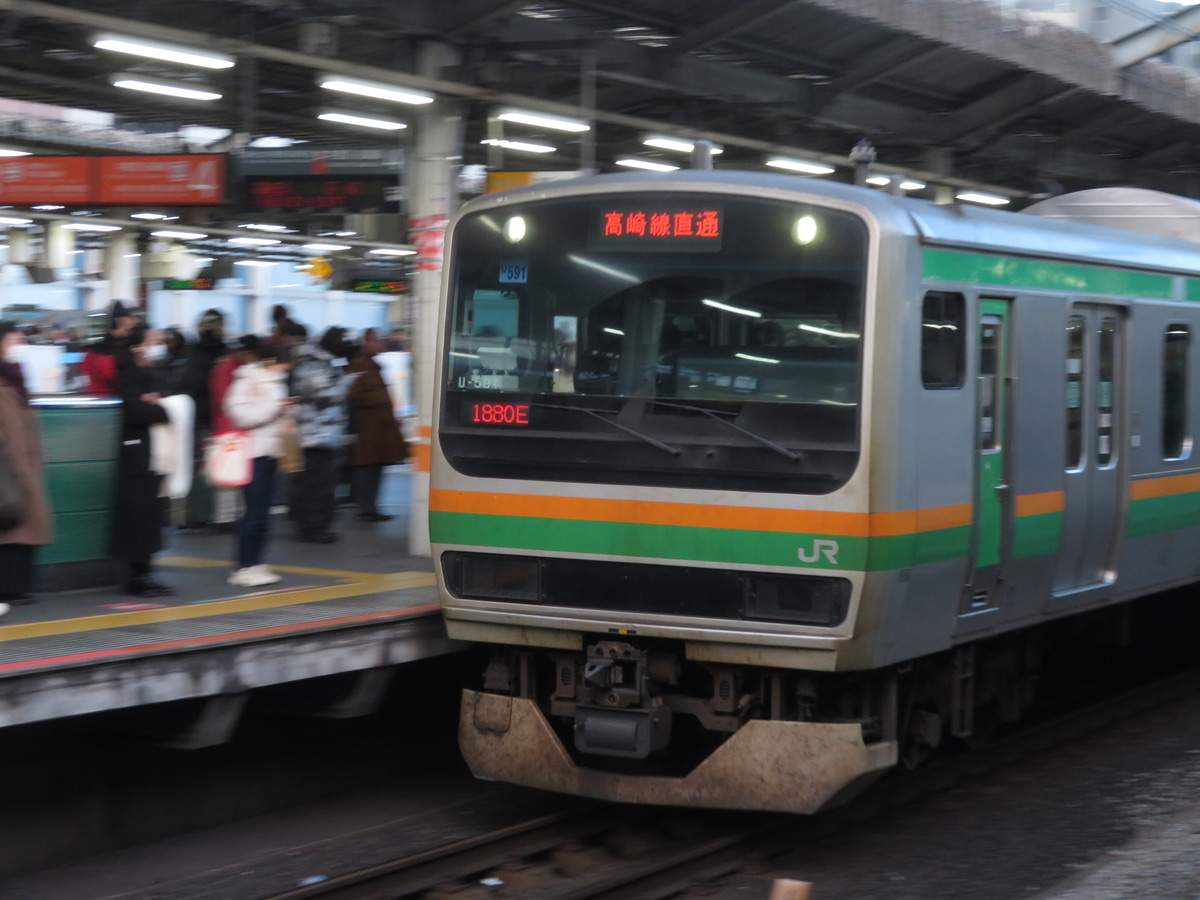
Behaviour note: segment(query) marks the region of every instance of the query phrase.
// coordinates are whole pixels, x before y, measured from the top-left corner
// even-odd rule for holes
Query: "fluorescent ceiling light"
[[[691,153],[695,148],[695,144],[691,141],[663,136],[648,136],[643,141],[643,145],[685,153]],[[713,156],[723,153],[723,148],[717,145],[713,145],[710,152]]]
[[[237,227],[270,232],[285,232],[289,231],[288,227],[280,224],[260,223],[244,223]]]
[[[710,299],[702,299],[702,304],[710,307],[745,316],[755,318],[761,318],[763,314],[762,312],[734,306]]]
[[[408,256],[415,255],[417,251],[408,249],[376,248],[368,251],[369,253],[382,256]]]
[[[234,264],[255,267],[267,267],[276,265],[276,262],[263,260],[236,260]]]
[[[71,222],[61,225],[64,229],[81,232],[112,232],[121,230],[119,226],[98,224],[79,222]]]
[[[956,194],[956,199],[964,201],[994,206],[999,206],[1006,205],[1011,202],[1010,198],[979,192],[967,191]]]
[[[111,75],[111,83],[117,87],[166,96],[203,101],[209,101],[221,99],[221,93],[155,81],[149,81],[125,74]]]
[[[170,218],[166,214],[162,214],[149,212],[138,212],[140,213],[131,214],[131,218],[150,220],[164,220]]]
[[[289,147],[295,144],[305,143],[308,141],[273,135],[258,137],[246,145],[251,148],[262,149],[279,149]]]
[[[836,171],[835,166],[782,157],[775,157],[767,160],[766,165],[772,167],[805,174],[816,175],[830,174]]]
[[[926,183],[910,179],[904,179],[900,184],[901,190],[911,191],[925,189]],[[891,177],[879,175],[881,176],[872,176],[866,179],[867,183],[872,185],[884,187],[891,185]]]
[[[540,114],[526,111],[509,109],[501,111],[497,118],[501,120],[538,127],[577,133],[589,131],[591,126],[584,121]]]
[[[379,84],[353,81],[327,76],[321,83],[322,88],[373,98],[414,105],[434,103],[435,96],[422,92]]]
[[[516,151],[535,153],[543,153],[554,152],[557,148],[550,145],[538,144],[526,142],[503,139],[485,139],[480,142],[481,144],[493,146]]]
[[[679,166],[672,165],[633,158],[617,160],[615,164],[621,166],[642,169],[659,172],[666,172],[679,170]]]
[[[0,157],[17,157],[31,155],[30,151],[0,148]]]
[[[351,249],[351,245],[322,243],[311,243],[302,245],[302,249],[312,252],[337,252]]]
[[[248,246],[263,246],[278,245],[282,241],[275,239],[244,237],[238,237],[227,240],[229,244]]]
[[[207,238],[208,234],[166,230],[152,232],[152,236],[163,238],[171,238],[183,240],[195,240]]]
[[[236,59],[225,55],[198,51],[182,46],[156,44],[111,34],[100,34],[93,41],[93,46],[101,49],[149,58],[212,69],[222,69],[234,67]]]
[[[64,206],[55,204],[41,204],[32,207],[33,209],[41,211],[52,211],[64,209]]]
[[[322,120],[384,130],[399,130],[407,128],[406,123],[332,112],[317,115]]]
[[[30,225],[34,222],[32,219],[9,217],[0,217],[0,226],[19,226]]]

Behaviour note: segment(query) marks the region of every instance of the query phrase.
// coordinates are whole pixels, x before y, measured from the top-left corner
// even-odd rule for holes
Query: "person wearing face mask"
[[[124,562],[126,593],[142,597],[156,597],[174,594],[173,589],[153,578],[152,556],[162,549],[163,503],[159,496],[162,476],[152,471],[150,426],[168,422],[169,418],[162,404],[158,377],[149,358],[146,340],[148,330],[144,323],[138,323],[131,331],[124,346],[117,351],[118,375],[117,386],[122,402],[122,429],[117,478],[117,492],[113,524],[111,549],[113,557]]]
[[[281,430],[292,403],[287,395],[287,374],[290,366],[281,347],[248,333],[239,340],[238,348],[247,361],[233,371],[233,381],[224,399],[224,411],[233,427],[248,432],[253,443],[253,476],[243,493],[245,510],[238,527],[235,549],[235,567],[228,578],[229,584],[241,587],[257,587],[279,582],[281,577],[262,562],[269,529],[269,513],[274,492],[278,458],[284,454]]]
[[[7,614],[12,603],[30,602],[36,546],[50,544],[53,540],[51,515],[45,488],[40,432],[36,416],[30,407],[22,370],[17,360],[25,342],[13,323],[0,321],[0,451],[4,452],[21,491],[24,509],[22,519],[15,527],[0,533],[0,615]]]

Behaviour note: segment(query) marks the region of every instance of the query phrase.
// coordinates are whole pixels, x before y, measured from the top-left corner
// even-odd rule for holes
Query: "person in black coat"
[[[198,341],[188,349],[186,368],[181,389],[193,398],[195,405],[195,432],[198,445],[211,433],[213,424],[212,405],[210,386],[212,373],[218,361],[230,352],[224,341],[224,315],[219,309],[209,309],[201,315],[198,325]]]
[[[143,597],[165,596],[174,593],[173,589],[153,578],[151,559],[162,547],[163,500],[158,496],[162,476],[151,471],[150,425],[168,422],[168,415],[160,403],[160,389],[156,368],[145,352],[146,326],[140,323],[133,330],[123,351],[118,353],[118,391],[123,403],[121,445],[118,463],[116,504],[113,524],[111,550],[113,556],[125,564],[126,593]]]

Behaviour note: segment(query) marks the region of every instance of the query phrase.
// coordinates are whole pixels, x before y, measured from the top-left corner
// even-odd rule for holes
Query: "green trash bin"
[[[108,549],[115,496],[121,420],[121,400],[75,395],[33,397],[31,404],[38,414],[42,435],[47,491],[53,515],[55,543],[37,550],[35,584],[38,591],[60,591],[116,584],[117,571]]]

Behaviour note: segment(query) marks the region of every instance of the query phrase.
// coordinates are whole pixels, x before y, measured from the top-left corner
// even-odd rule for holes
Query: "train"
[[[893,767],[918,765],[947,738],[977,741],[1029,710],[1046,653],[1041,637],[1050,626],[1200,579],[1200,461],[1195,454],[1200,388],[1193,337],[1200,328],[1200,246],[1176,236],[1167,196],[1133,190],[1109,203],[1104,225],[1090,224],[1084,194],[1055,198],[1021,212],[927,201],[825,180],[754,172],[688,170],[666,174],[604,175],[504,192],[466,203],[448,228],[431,460],[429,530],[447,633],[487,650],[477,686],[463,691],[458,743],[476,777],[620,802],[812,813],[847,800]]]

